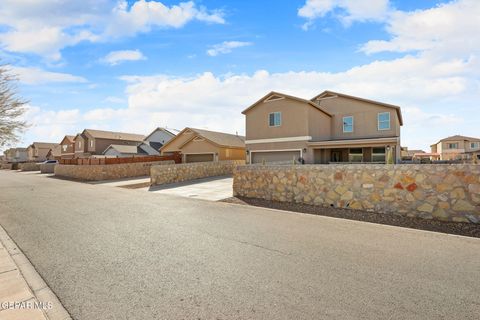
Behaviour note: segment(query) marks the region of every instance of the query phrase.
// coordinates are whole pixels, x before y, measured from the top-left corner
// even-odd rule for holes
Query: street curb
[[[41,303],[48,303],[52,305],[52,309],[40,309],[43,313],[46,319],[51,320],[72,320],[71,316],[63,306],[53,291],[49,288],[47,284],[38,273],[35,268],[12,239],[10,237],[3,227],[0,224],[0,242],[8,253],[16,266],[19,273],[26,285],[28,289],[36,300]]]

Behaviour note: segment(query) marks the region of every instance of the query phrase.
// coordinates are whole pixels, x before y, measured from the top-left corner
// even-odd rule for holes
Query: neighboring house
[[[410,161],[414,160],[415,154],[417,157],[421,157],[421,155],[425,154],[425,151],[421,150],[410,150],[406,147],[402,147],[401,150],[401,157],[402,161]]]
[[[431,146],[431,152],[440,154],[440,160],[454,160],[467,159],[473,154],[480,152],[480,138],[475,138],[458,135],[454,135],[443,139],[432,145]]]
[[[61,155],[60,155],[62,159],[69,159],[74,158],[75,154],[75,136],[71,135],[66,135],[62,140],[60,144],[61,150]]]
[[[159,151],[153,148],[148,144],[144,142],[134,145],[110,145],[102,154],[109,157],[124,157],[143,156],[160,155]]]
[[[403,123],[400,107],[384,103],[347,95],[330,91],[325,91],[309,100],[275,92],[269,93],[242,112],[246,117],[246,146],[249,163],[286,163],[299,162],[324,164],[334,162],[385,162],[388,152],[392,152],[395,163],[401,159],[400,137],[400,127]]]
[[[197,162],[206,162],[226,160],[245,160],[245,146],[244,137],[237,135],[224,133],[192,128],[186,128],[165,144],[160,150],[162,155],[168,155],[179,151],[182,155],[182,162],[186,163]]]
[[[84,158],[89,157],[92,155],[102,155],[105,150],[111,145],[131,145],[135,146],[143,142],[144,136],[139,134],[96,130],[90,129],[86,129],[75,137],[75,143],[74,152],[76,158]]]
[[[58,148],[59,144],[54,143],[38,142],[33,142],[27,149],[28,157],[28,161],[39,162],[47,160],[47,154],[48,156],[50,150]]]
[[[4,161],[10,163],[26,162],[28,159],[27,148],[23,148],[19,147],[21,148],[11,148],[4,151]]]
[[[46,156],[47,160],[57,160],[61,158],[62,150],[62,146],[60,145],[56,145],[55,147],[50,149],[47,154]]]
[[[154,149],[158,151],[162,146],[170,140],[175,137],[175,134],[169,130],[168,130],[164,128],[158,127],[144,139],[144,142],[148,144]]]

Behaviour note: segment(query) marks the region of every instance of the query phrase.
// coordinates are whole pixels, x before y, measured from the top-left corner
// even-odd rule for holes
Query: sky
[[[66,134],[73,135],[87,128],[147,134],[159,126],[181,130],[186,126],[242,134],[245,130],[243,110],[270,91],[277,91],[309,99],[326,89],[401,106],[404,120],[401,134],[402,146],[429,151],[430,145],[447,136],[458,134],[480,137],[480,0],[439,1],[421,0],[269,0],[255,1],[199,0],[186,1],[170,0],[153,1],[139,0],[3,0],[0,9],[0,59],[19,77],[18,90],[20,95],[29,101],[24,118],[30,125],[18,145],[26,146],[34,141],[59,142]]]

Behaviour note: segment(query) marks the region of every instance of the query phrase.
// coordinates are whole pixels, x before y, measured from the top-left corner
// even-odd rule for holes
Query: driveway
[[[480,239],[449,235],[333,218],[207,201],[156,193],[86,184],[7,171],[0,171],[0,222],[75,319],[376,319],[478,319],[480,283]]]
[[[230,176],[224,176],[222,177],[213,177],[177,183],[158,186],[152,186],[148,188],[143,188],[144,191],[148,191],[157,194],[165,194],[184,197],[215,201],[233,197],[233,178]]]

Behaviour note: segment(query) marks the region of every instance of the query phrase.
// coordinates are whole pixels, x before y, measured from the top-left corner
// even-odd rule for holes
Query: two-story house
[[[39,162],[44,161],[48,159],[48,155],[51,150],[55,150],[60,146],[56,143],[37,142],[33,142],[27,149],[28,159],[28,161],[37,162]]]
[[[400,107],[389,104],[329,91],[325,91],[309,100],[275,92],[269,93],[242,112],[246,117],[246,142],[247,162],[252,163],[260,163],[264,162],[275,163],[297,162],[325,164],[334,162],[375,162],[382,163],[386,161],[387,155],[391,151],[395,162],[401,161],[400,128],[403,124],[402,116]]]
[[[8,163],[18,163],[25,162],[29,159],[28,158],[27,148],[17,147],[19,148],[11,148],[4,151],[4,161]]]
[[[75,158],[82,158],[89,157],[93,155],[102,155],[105,150],[111,145],[137,145],[143,142],[145,136],[138,134],[126,133],[88,129],[84,129],[83,132],[75,136],[75,143],[74,150]]]
[[[440,160],[454,160],[468,158],[468,154],[469,155],[476,153],[480,153],[480,138],[475,138],[458,135],[454,135],[443,139],[432,145],[431,146],[431,152],[440,154]]]
[[[75,154],[75,136],[71,135],[66,135],[62,140],[60,143],[61,149],[61,158],[64,159],[69,159],[74,158]]]

